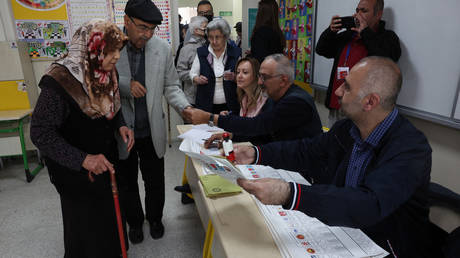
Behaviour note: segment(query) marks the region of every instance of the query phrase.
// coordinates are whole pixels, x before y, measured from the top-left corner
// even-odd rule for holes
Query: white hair
[[[194,16],[196,17],[192,17],[190,21],[188,30],[190,30],[190,33],[193,34],[194,34],[196,29],[201,28],[201,25],[205,22],[207,22],[207,19],[205,17],[201,16]]]
[[[209,34],[210,31],[218,30],[222,31],[221,32],[227,40],[230,37],[231,29],[230,25],[228,23],[225,19],[219,18],[214,18],[207,26],[207,33]]]

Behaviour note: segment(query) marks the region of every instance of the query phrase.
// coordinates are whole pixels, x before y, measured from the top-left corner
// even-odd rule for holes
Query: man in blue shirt
[[[330,131],[314,138],[285,142],[277,142],[261,146],[251,147],[243,146],[234,148],[237,162],[241,164],[255,163],[297,171],[308,171],[301,174],[312,182],[311,186],[302,185],[277,179],[239,180],[240,186],[266,204],[282,205],[286,209],[294,209],[316,218],[329,225],[359,228],[378,244],[396,257],[436,257],[436,247],[430,238],[431,223],[428,218],[428,205],[426,193],[430,179],[431,163],[431,149],[425,136],[406,119],[397,112],[396,101],[402,82],[401,72],[396,64],[390,59],[382,57],[367,57],[356,64],[341,86],[335,91],[341,103],[341,110],[347,118],[334,124]]]

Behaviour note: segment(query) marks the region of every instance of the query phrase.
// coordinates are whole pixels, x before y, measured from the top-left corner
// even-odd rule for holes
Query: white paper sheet
[[[377,245],[360,230],[343,227],[329,227],[317,219],[310,217],[300,211],[284,210],[281,206],[265,205],[254,198],[264,218],[283,257],[376,257],[374,256],[383,257],[389,254]],[[257,179],[266,177],[283,179],[290,182],[294,182],[307,185],[310,185],[299,173],[283,170],[278,170],[265,166],[243,165],[238,167],[244,176],[249,179]]]
[[[243,176],[237,167],[236,167],[229,161],[222,157],[207,155],[203,153],[204,149],[198,144],[190,139],[185,138],[178,149],[183,152],[190,157],[200,160],[203,164],[203,167],[207,168],[208,170],[225,178],[233,182],[235,182],[237,178],[242,178]]]

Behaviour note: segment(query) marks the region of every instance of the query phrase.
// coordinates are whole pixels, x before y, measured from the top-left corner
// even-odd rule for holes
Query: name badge
[[[348,77],[349,71],[349,67],[338,67],[337,70],[337,78],[338,80],[342,80],[346,78],[347,75]]]

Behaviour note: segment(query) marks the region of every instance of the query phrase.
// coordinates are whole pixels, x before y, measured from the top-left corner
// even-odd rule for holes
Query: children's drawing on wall
[[[304,71],[304,82],[309,83],[310,81],[310,62],[308,59],[306,62],[305,60]]]
[[[282,19],[284,19],[286,16],[286,11],[285,13],[286,8],[284,7],[286,7],[285,3],[286,5],[285,1],[287,0],[280,0],[279,9],[279,16],[280,14],[279,18]]]
[[[284,28],[285,36],[286,40],[290,40],[292,39],[291,36],[291,22],[293,21],[287,20],[286,20]]]
[[[16,21],[16,27],[18,38],[19,39],[39,39],[43,38],[42,33],[42,23],[40,22],[20,21]]]
[[[68,30],[63,22],[47,22],[44,24],[43,31],[44,39],[47,40],[58,40],[67,39]]]
[[[307,16],[307,26],[306,24],[307,30],[307,36],[311,36],[312,34],[312,15],[310,14],[308,15]]]
[[[298,25],[299,19],[297,18],[292,20],[291,31],[291,39],[293,40],[297,40],[298,38]]]

